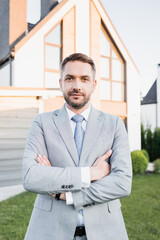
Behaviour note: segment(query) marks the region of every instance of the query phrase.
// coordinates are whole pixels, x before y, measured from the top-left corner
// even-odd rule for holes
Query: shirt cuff
[[[66,204],[68,205],[72,205],[73,204],[73,200],[72,193],[71,192],[67,192],[65,193],[66,197]]]
[[[85,188],[89,188],[90,186],[90,168],[88,167],[81,167],[81,177],[82,187]]]

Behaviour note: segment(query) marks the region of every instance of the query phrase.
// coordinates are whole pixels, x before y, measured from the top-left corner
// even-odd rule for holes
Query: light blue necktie
[[[84,136],[84,131],[82,127],[82,122],[84,119],[85,118],[81,115],[76,115],[72,117],[72,119],[76,124],[74,135],[74,138],[76,146],[78,152],[79,158],[80,160],[80,158],[82,147]]]
[[[77,150],[79,156],[79,160],[80,158],[82,147],[84,136],[84,129],[82,127],[82,122],[84,119],[85,118],[81,115],[76,115],[72,117],[72,119],[76,124],[74,135],[74,138]],[[79,210],[79,215],[80,213],[78,220],[77,226],[81,226],[84,225],[83,211],[81,210]]]

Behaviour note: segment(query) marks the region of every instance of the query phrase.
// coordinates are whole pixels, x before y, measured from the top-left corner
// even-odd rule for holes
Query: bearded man
[[[114,240],[127,240],[128,238],[121,211],[119,198],[129,195],[131,190],[132,173],[130,153],[127,134],[122,120],[118,117],[107,114],[97,110],[92,107],[90,98],[95,89],[97,83],[95,77],[96,73],[95,64],[91,58],[81,53],[75,53],[64,59],[61,65],[61,71],[60,88],[66,102],[62,109],[51,112],[39,114],[35,119],[32,124],[27,141],[24,155],[23,166],[23,180],[24,188],[33,192],[38,193],[27,232],[24,240]]]

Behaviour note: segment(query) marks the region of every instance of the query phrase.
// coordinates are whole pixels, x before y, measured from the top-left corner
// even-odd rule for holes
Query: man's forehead
[[[78,74],[79,75],[90,75],[92,73],[92,69],[90,64],[84,62],[78,61],[71,61],[67,63],[66,63],[64,67],[63,72],[64,75],[69,74],[74,75]]]

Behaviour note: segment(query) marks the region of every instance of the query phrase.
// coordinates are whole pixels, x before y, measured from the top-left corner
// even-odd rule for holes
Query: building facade
[[[31,119],[39,112],[50,111],[61,107],[64,102],[60,91],[58,82],[60,75],[60,62],[68,55],[75,52],[81,52],[90,56],[95,62],[97,70],[96,78],[98,82],[96,90],[92,98],[92,105],[98,109],[121,117],[125,123],[128,131],[131,150],[140,149],[141,145],[140,134],[140,78],[139,73],[134,63],[115,29],[104,8],[99,0],[64,0],[59,3],[58,1],[46,1],[45,4],[49,3],[48,7],[41,2],[41,20],[35,25],[29,24],[30,30],[26,26],[26,15],[22,13],[23,17],[21,24],[21,32],[16,34],[12,27],[11,23],[8,24],[10,41],[9,48],[8,57],[1,59],[0,66],[0,103],[5,101],[5,106],[0,105],[0,111],[3,112],[2,117],[0,112],[0,118],[10,116],[12,124],[18,118],[22,129],[18,129],[20,135],[18,142],[25,141],[26,133]],[[10,142],[10,146],[17,141],[16,133],[10,125],[10,131],[7,135],[0,137],[4,146],[4,140]],[[22,11],[26,12],[26,0],[21,0],[21,4]],[[16,5],[11,10],[11,3],[20,1],[11,0],[8,10],[10,15]],[[9,109],[12,109],[14,120],[11,118]],[[23,120],[28,124],[24,129]],[[22,117],[24,111],[26,118]],[[17,111],[17,116],[13,113]],[[29,115],[30,120],[26,120]],[[3,128],[3,123],[0,127]],[[20,36],[16,39],[19,34]]]

